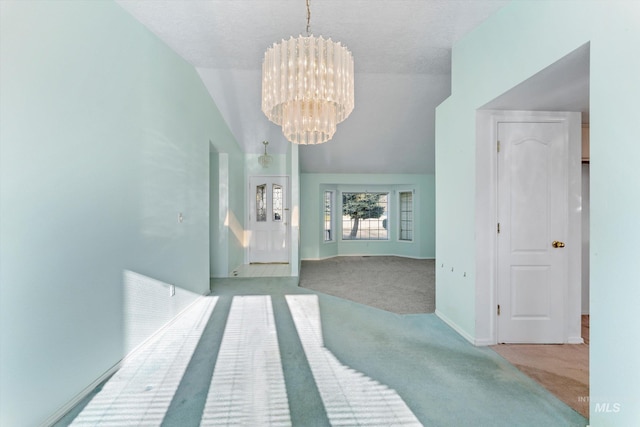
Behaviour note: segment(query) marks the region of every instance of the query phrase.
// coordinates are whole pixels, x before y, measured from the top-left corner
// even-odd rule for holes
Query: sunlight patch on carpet
[[[396,391],[344,365],[324,346],[318,299],[317,295],[287,295],[286,298],[297,330],[331,424],[335,426],[379,426],[383,425],[404,426],[423,426]]]
[[[192,307],[180,316],[161,333],[155,336],[124,361],[121,367],[86,406],[70,425],[75,426],[107,426],[111,427],[141,425],[160,425],[166,413],[219,297],[205,297],[194,303]]]
[[[271,300],[270,296],[237,296],[233,299],[203,413],[201,426],[291,426],[290,414]]]

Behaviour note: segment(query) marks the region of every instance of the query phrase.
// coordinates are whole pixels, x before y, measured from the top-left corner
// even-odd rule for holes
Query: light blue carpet
[[[297,287],[296,278],[273,278],[251,279],[232,278],[212,280],[212,294],[217,302],[207,323],[196,329],[202,335],[168,403],[163,407],[162,426],[232,425],[355,426],[413,425],[442,426],[586,426],[588,421],[531,380],[490,349],[473,347],[433,314],[399,315]],[[94,396],[90,396],[57,425],[69,425]],[[138,370],[154,372],[162,366]],[[260,298],[241,298],[248,295],[264,295]],[[116,404],[104,411],[118,410]],[[98,417],[93,425],[102,425]],[[319,317],[311,312],[317,309]]]

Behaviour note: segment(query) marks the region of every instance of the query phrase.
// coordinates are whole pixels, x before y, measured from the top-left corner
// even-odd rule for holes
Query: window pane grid
[[[412,192],[400,192],[400,225],[399,240],[413,241],[413,207]]]
[[[332,216],[333,208],[333,192],[329,191],[325,191],[324,194],[324,241],[327,242],[333,241],[333,237],[332,226],[333,220]]]
[[[343,199],[342,210],[342,240],[388,240],[387,217],[388,193],[348,193],[346,192],[341,194]]]
[[[272,188],[272,203],[273,221],[277,222],[282,221],[283,205],[283,201],[282,186],[274,184]]]
[[[267,222],[266,205],[266,184],[263,184],[256,187],[256,222]]]

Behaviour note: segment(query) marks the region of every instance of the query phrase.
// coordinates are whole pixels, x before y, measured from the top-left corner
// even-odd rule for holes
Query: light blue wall
[[[0,28],[0,119],[0,373],[0,426],[38,426],[114,365],[133,347],[209,288],[209,140],[219,152],[230,152],[232,166],[239,164],[240,178],[232,178],[232,190],[242,194],[244,158],[194,69],[113,2],[48,1],[2,2]],[[142,325],[133,324],[141,313],[151,314],[152,322]],[[243,217],[243,205],[232,199],[230,203],[239,218]],[[168,284],[177,285],[176,297],[169,297]]]
[[[226,168],[228,155],[215,152],[210,152],[210,158],[209,171],[210,207],[209,211],[210,235],[209,243],[210,247],[210,277],[228,276],[228,251],[223,249],[228,247],[228,230],[223,223],[226,216],[225,201],[228,197],[228,174]],[[221,172],[221,156],[222,158],[222,163],[225,167]],[[221,197],[224,201],[220,203]]]
[[[230,272],[244,262],[245,240],[245,155],[239,147],[215,105],[211,104],[214,109],[209,119],[209,125],[216,130],[215,137],[210,141],[218,153],[210,153],[215,158],[216,164],[210,166],[210,181],[216,180],[218,188],[211,188],[211,197],[216,197],[216,201],[211,204],[211,215],[216,218],[211,218],[210,239],[210,277],[228,277]]]
[[[228,209],[222,225],[228,230],[229,237],[228,246],[228,272],[232,271],[236,267],[244,263],[245,251],[245,232],[246,228],[245,223],[246,183],[247,183],[244,171],[245,159],[245,155],[238,148],[228,155]]]
[[[302,221],[301,214],[301,178],[299,156],[299,145],[295,144],[290,144],[287,151],[287,166],[288,174],[291,178],[290,185],[291,202],[290,203],[291,214],[290,223],[291,221],[290,230],[291,252],[290,258],[291,272],[291,276],[299,276],[302,258],[300,254],[301,250],[301,225]]]
[[[341,255],[394,255],[421,258],[435,258],[435,184],[433,175],[403,174],[395,175],[371,174],[301,174],[301,252],[301,259],[321,259]],[[414,242],[400,242],[393,235],[388,241],[343,241],[338,237],[334,243],[323,243],[323,224],[321,218],[323,194],[325,190],[336,190],[336,197],[339,197],[339,191],[396,191],[410,189],[415,189]],[[336,198],[336,205],[340,202]],[[340,229],[337,222],[336,229]]]
[[[436,307],[469,336],[475,337],[475,171],[475,115],[478,108],[585,43],[590,42],[591,238],[591,297],[590,378],[591,426],[632,426],[640,419],[640,344],[634,339],[640,298],[639,276],[640,204],[638,193],[640,178],[637,120],[640,115],[640,56],[636,54],[640,45],[640,3],[633,1],[513,1],[453,47],[452,96],[437,109],[436,139],[437,249],[438,262],[469,272],[467,278],[437,269]]]

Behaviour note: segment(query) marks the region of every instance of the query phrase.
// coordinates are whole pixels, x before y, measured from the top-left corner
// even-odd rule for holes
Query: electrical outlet
[[[175,285],[169,285],[169,295],[170,297],[175,296]]]

